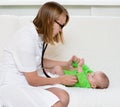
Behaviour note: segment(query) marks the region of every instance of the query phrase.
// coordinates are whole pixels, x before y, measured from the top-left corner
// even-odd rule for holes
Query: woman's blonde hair
[[[69,20],[69,16],[67,11],[63,6],[58,3],[54,2],[48,2],[46,3],[42,6],[38,12],[38,13],[34,20],[33,21],[33,22],[36,27],[38,34],[43,34],[43,41],[47,43],[54,44],[56,41],[56,43],[61,42],[63,43],[63,36],[62,32],[61,32],[55,36],[53,36],[53,25],[56,19],[57,21],[59,17],[62,13],[63,14],[66,16],[66,21],[65,26]]]

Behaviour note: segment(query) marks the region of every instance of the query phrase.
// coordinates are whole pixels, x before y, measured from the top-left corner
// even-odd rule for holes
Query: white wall
[[[68,0],[64,0],[64,2],[61,0],[61,2],[60,3],[64,5],[68,10],[71,16],[72,15],[89,16],[118,16],[119,18],[120,14],[120,0],[114,0],[110,2],[109,3],[107,0],[101,0],[103,1],[95,0],[95,3],[94,1],[93,3],[94,0],[90,0],[92,2],[88,2],[89,0],[85,1],[85,0],[80,1],[78,0],[71,0],[71,2],[68,2]],[[23,0],[25,1],[21,0],[22,1],[18,0],[13,0],[15,1],[13,2],[7,2],[7,0],[2,0],[0,2],[0,14],[7,14],[24,15],[36,15],[38,10],[45,0],[39,0],[39,3],[38,0],[33,1],[29,2],[27,2],[31,0]],[[16,1],[18,2],[14,2]],[[104,2],[106,1],[107,1],[107,2]],[[11,0],[8,0],[9,1]]]

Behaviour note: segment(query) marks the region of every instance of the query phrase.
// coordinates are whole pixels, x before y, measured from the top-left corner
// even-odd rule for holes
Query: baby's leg
[[[79,66],[82,66],[83,65],[85,61],[84,62],[84,58],[81,58],[79,64],[78,62]]]
[[[63,73],[64,75],[63,70],[61,66],[56,66],[51,69],[50,70],[51,73],[59,75],[63,75]]]
[[[79,60],[81,61],[78,63],[78,72],[82,72],[82,66],[84,63],[84,59],[83,58]]]

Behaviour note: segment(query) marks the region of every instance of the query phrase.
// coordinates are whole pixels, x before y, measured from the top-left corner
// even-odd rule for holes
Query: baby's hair
[[[98,81],[97,87],[95,88],[101,89],[108,88],[109,84],[109,80],[106,74],[102,72],[100,74],[101,79],[102,80]]]

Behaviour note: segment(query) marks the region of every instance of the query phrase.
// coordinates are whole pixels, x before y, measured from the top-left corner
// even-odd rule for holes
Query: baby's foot
[[[77,64],[80,66],[82,66],[84,63],[85,62],[83,58],[81,58],[79,63]]]
[[[83,58],[79,60],[81,61],[78,63],[78,72],[82,72],[82,66],[84,63],[84,59]]]

